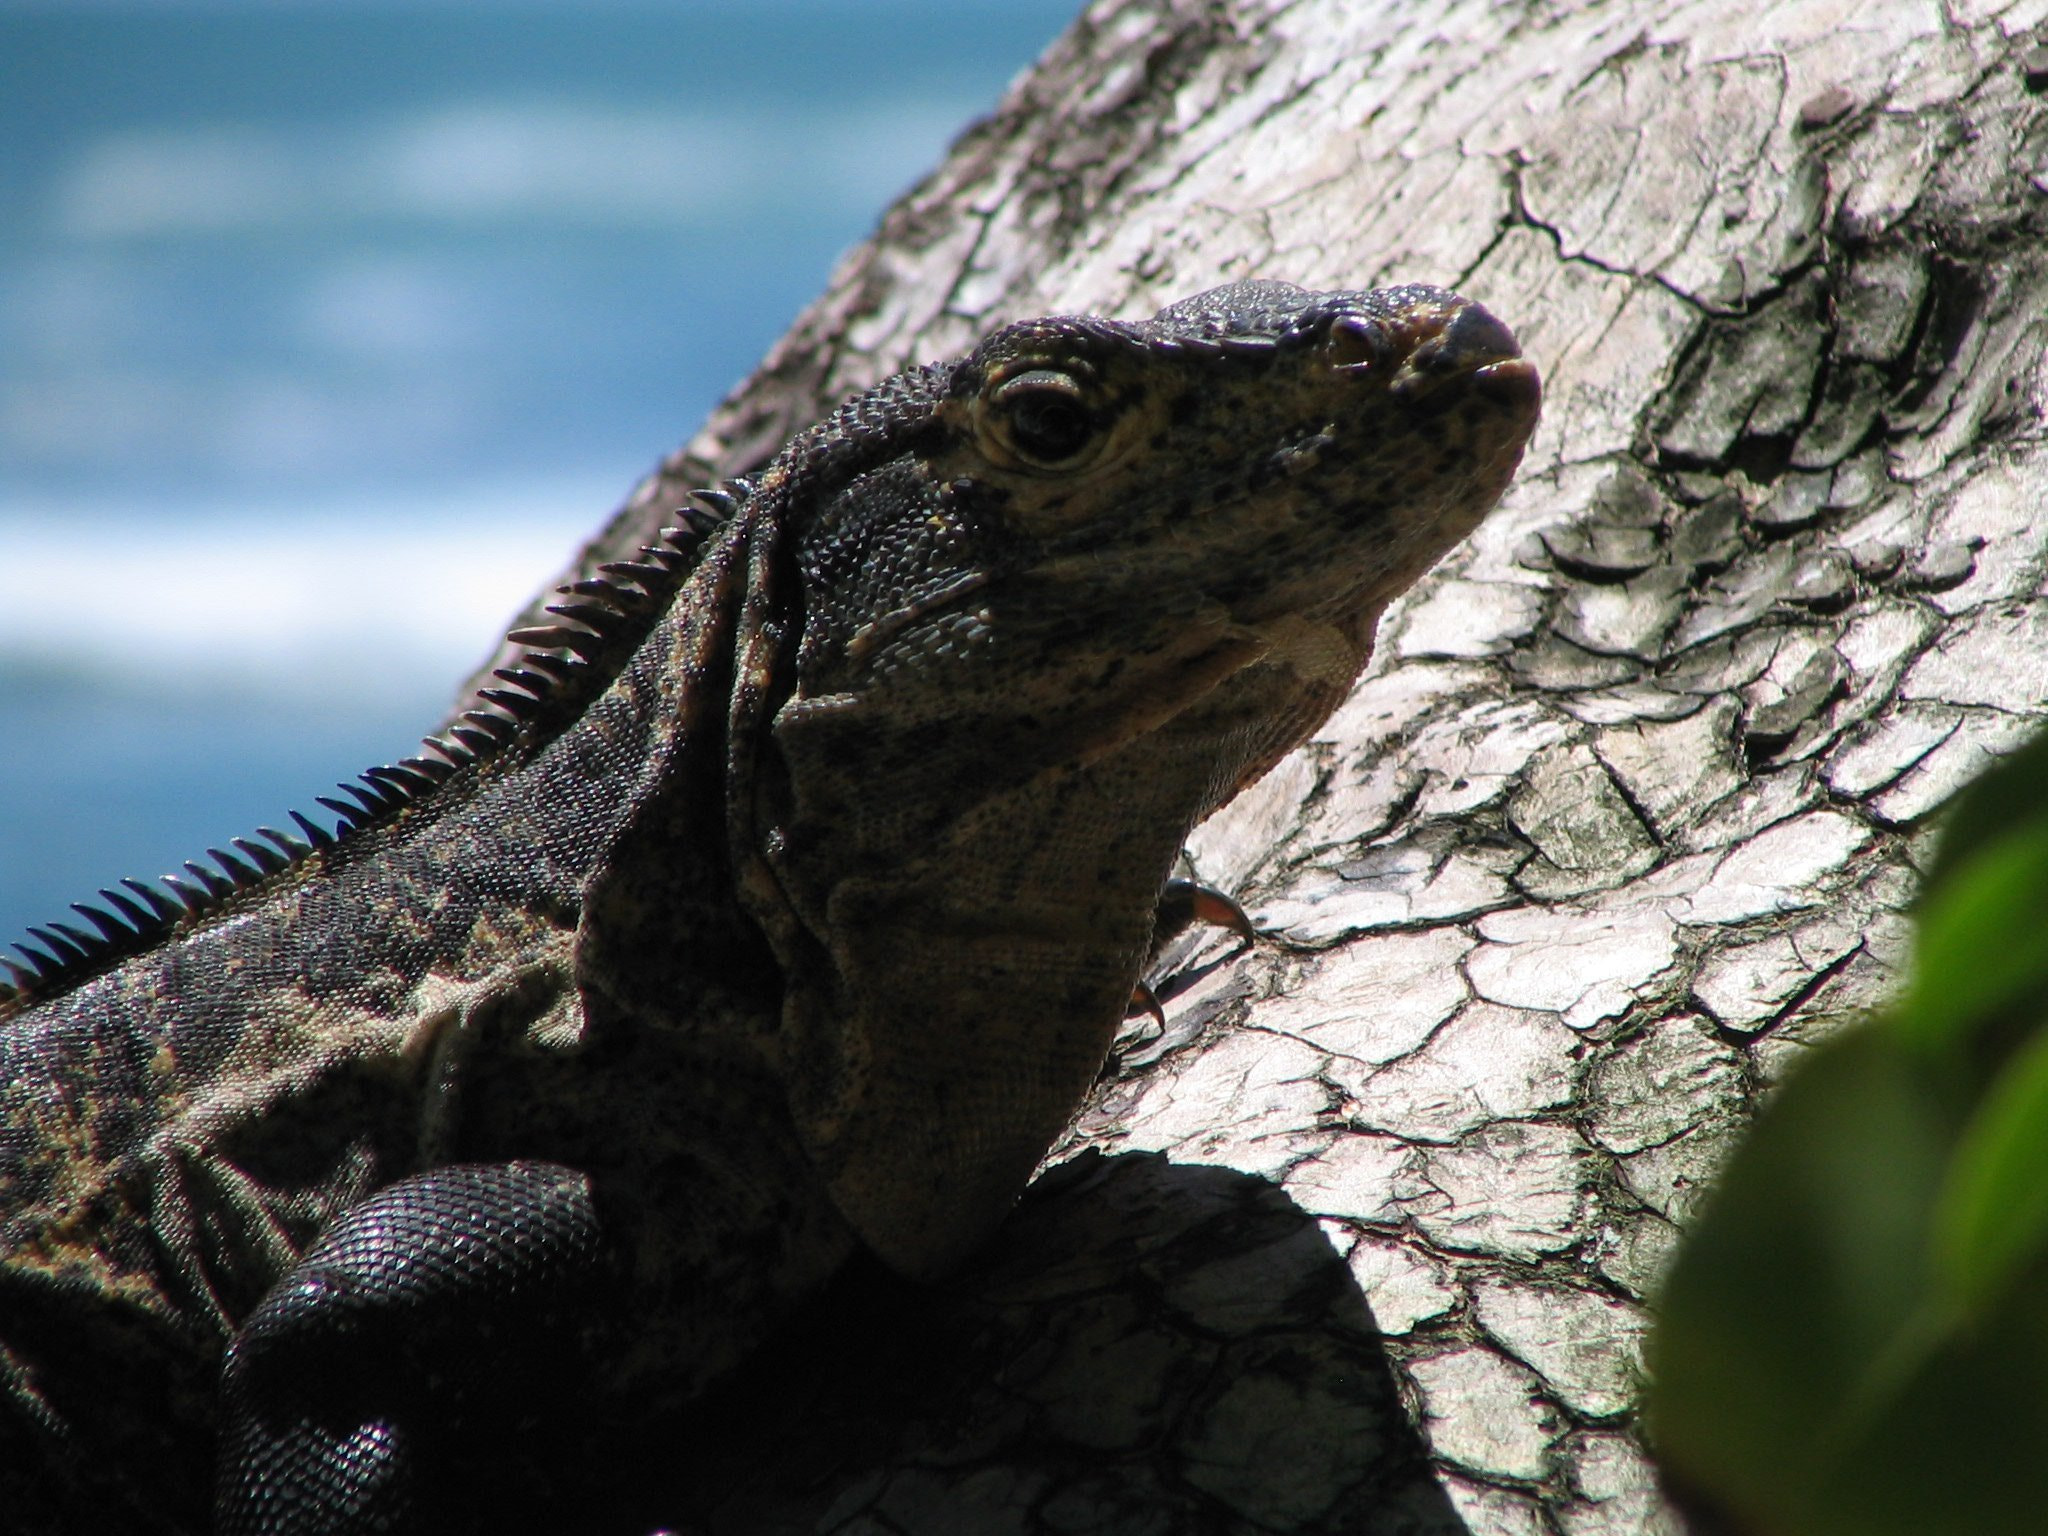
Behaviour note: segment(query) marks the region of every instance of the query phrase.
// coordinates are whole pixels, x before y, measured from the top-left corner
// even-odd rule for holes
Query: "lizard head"
[[[1091,758],[1155,729],[1246,667],[1259,668],[1244,762],[1230,766],[1219,800],[1270,766],[1343,697],[1367,658],[1380,612],[1476,524],[1504,490],[1537,418],[1538,378],[1505,327],[1479,305],[1431,287],[1316,294],[1279,282],[1241,282],[1176,304],[1145,323],[1056,317],[1007,326],[958,363],[932,371],[910,448],[850,481],[800,532],[804,617],[797,706],[862,711],[871,723],[931,719],[934,709],[1007,735],[1006,721],[1030,736],[1004,758],[1036,772],[1063,750]]]
[[[1148,948],[1157,893],[1189,829],[1308,736],[1352,687],[1383,609],[1476,524],[1504,491],[1538,418],[1538,377],[1506,328],[1479,305],[1437,288],[1317,294],[1275,282],[1242,282],[1183,301],[1140,323],[1059,316],[1005,327],[961,360],[900,377],[793,444],[762,484],[786,509],[799,638],[785,659],[752,801],[767,920],[789,975],[789,1074],[799,1124],[843,1211],[882,1257],[915,1274],[944,1269],[998,1217],[1093,1080]]]

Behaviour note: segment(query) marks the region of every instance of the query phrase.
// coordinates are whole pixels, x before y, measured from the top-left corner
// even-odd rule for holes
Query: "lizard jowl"
[[[474,711],[408,762],[372,771],[297,835],[267,831],[159,886],[132,882],[35,937],[0,983],[0,1500],[21,1532],[551,1529],[602,1485],[614,1427],[684,1413],[862,1249],[912,1280],[946,1275],[999,1223],[1093,1081],[1154,945],[1167,878],[1187,832],[1314,731],[1354,683],[1382,612],[1497,502],[1536,424],[1539,384],[1508,331],[1481,307],[1437,288],[1322,293],[1245,281],[1185,300],[1138,324],[1058,316],[1003,327],[965,357],[892,377],[794,438],[759,475],[705,495],[662,543],[571,588]]]

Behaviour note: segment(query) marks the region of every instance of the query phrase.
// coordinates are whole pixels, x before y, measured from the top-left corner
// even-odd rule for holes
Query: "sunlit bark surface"
[[[1241,897],[1265,935],[1250,955],[1208,938],[1173,957],[1164,1034],[1139,1020],[1059,1159],[987,1260],[935,1298],[856,1281],[722,1413],[703,1519],[716,1532],[1454,1531],[1632,1536],[1671,1528],[1631,1418],[1646,1297],[1727,1148],[1771,1083],[1844,1014],[1881,1000],[1898,974],[1928,814],[2048,710],[2047,148],[2040,4],[1491,4],[1105,0],[893,211],[746,387],[632,504],[590,558],[624,554],[694,484],[750,466],[836,398],[908,363],[958,351],[995,322],[1061,309],[1130,315],[1241,274],[1344,287],[1423,279],[1472,293],[1512,324],[1547,375],[1546,424],[1505,506],[1388,620],[1373,671],[1316,740],[1197,835],[1194,867]]]

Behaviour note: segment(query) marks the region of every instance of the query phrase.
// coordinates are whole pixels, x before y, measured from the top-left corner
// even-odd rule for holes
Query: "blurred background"
[[[151,877],[326,793],[335,780],[411,752],[508,616],[666,451],[680,444],[823,284],[833,262],[1074,15],[1078,0],[445,0],[0,3],[0,946],[123,876]]]

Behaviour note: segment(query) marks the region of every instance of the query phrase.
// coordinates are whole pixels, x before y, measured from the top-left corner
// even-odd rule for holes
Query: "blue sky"
[[[0,674],[0,940],[104,882],[163,869],[409,747],[504,617],[661,455],[681,441],[822,285],[833,261],[1060,30],[1077,0],[753,0],[749,3],[6,3],[0,0]],[[324,678],[319,700],[293,680],[310,665]]]
[[[746,369],[850,242],[1055,31],[1068,5],[1037,3],[510,6],[300,4],[118,7],[0,8],[0,336],[0,495],[92,493],[175,481],[193,490],[252,490],[310,475],[417,488],[421,477],[502,468],[637,468]]]

